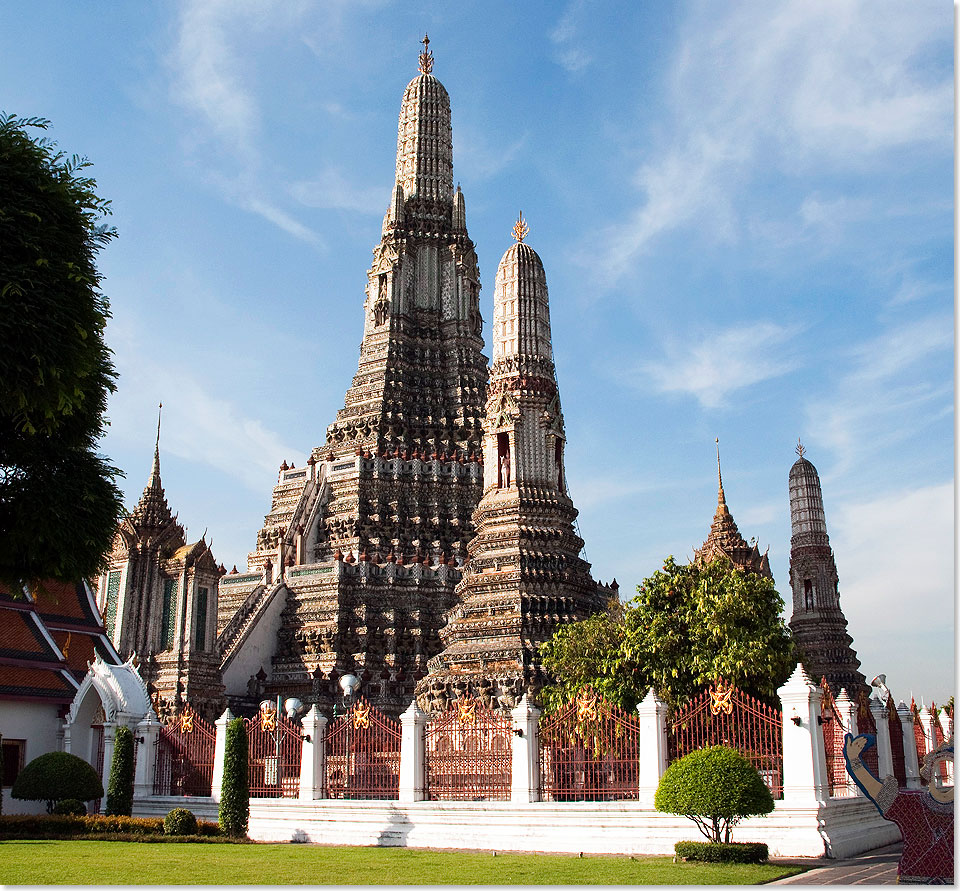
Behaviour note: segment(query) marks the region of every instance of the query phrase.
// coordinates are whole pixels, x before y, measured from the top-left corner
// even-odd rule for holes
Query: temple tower
[[[521,218],[513,231],[517,242],[505,252],[498,269],[494,293],[493,358],[488,387],[483,447],[484,462],[483,495],[473,517],[478,532],[469,545],[469,562],[456,589],[457,604],[449,613],[440,634],[445,649],[429,661],[430,675],[416,687],[418,703],[426,710],[442,710],[450,700],[466,694],[480,697],[488,707],[511,709],[525,692],[535,693],[541,679],[537,649],[561,623],[581,619],[601,608],[613,591],[599,588],[580,553],[584,544],[574,529],[575,509],[566,489],[563,455],[566,440],[553,359],[546,280],[540,256],[523,241],[528,229]]]
[[[854,699],[860,690],[869,690],[860,666],[839,600],[838,574],[827,531],[820,480],[815,466],[804,457],[805,448],[799,443],[797,449],[798,457],[789,474],[789,491],[792,533],[791,542],[790,579],[793,595],[793,611],[789,625],[798,647],[805,670],[817,681],[825,677],[836,694],[843,687]]]
[[[140,658],[140,673],[154,698],[156,709],[162,715],[186,701],[212,719],[222,711],[224,690],[216,651],[218,583],[222,572],[204,538],[188,544],[184,529],[168,506],[160,475],[159,418],[157,441],[149,480],[135,508],[119,525],[108,560],[108,568],[97,580],[97,598],[106,631],[119,654],[125,659],[135,654]]]
[[[726,503],[720,464],[719,443],[717,439],[718,495],[718,504],[708,537],[700,548],[695,550],[694,561],[699,565],[705,565],[720,557],[728,558],[734,566],[746,572],[752,572],[763,577],[772,578],[767,552],[761,554],[756,543],[750,544],[743,538]]]
[[[226,575],[222,588],[234,614],[221,616],[220,648],[229,690],[247,687],[252,698],[267,692],[299,696],[327,707],[338,692],[336,677],[349,671],[361,677],[363,695],[390,713],[399,713],[411,702],[416,681],[427,673],[427,660],[441,649],[438,632],[444,612],[451,607],[473,527],[472,515],[482,492],[482,426],[486,377],[476,252],[467,232],[464,195],[453,183],[451,114],[448,92],[432,73],[433,57],[426,37],[417,76],[405,88],[399,118],[395,183],[365,286],[363,337],[357,372],[322,446],[315,448],[304,468],[281,467],[273,502],[244,574]],[[282,601],[282,616],[273,615]]]

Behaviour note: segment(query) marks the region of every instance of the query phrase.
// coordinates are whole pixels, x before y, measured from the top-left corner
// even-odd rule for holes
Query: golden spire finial
[[[806,450],[799,438],[798,439],[798,443],[795,450],[799,457],[803,458]]]
[[[512,232],[517,242],[522,243],[524,239],[529,232],[529,228],[527,224],[523,219],[522,215],[522,211],[520,211],[518,220],[513,228]]]
[[[433,55],[429,48],[429,38],[426,32],[422,41],[424,48],[423,52],[419,55],[419,71],[424,74],[431,74],[433,65]]]

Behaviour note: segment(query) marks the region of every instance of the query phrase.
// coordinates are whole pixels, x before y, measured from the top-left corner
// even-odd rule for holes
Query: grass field
[[[318,885],[359,884],[757,884],[797,873],[800,868],[763,865],[673,863],[671,858],[655,857],[646,858],[546,855],[445,852],[399,848],[367,848],[280,844],[240,845],[37,840],[0,842],[0,884],[95,884],[301,884]]]

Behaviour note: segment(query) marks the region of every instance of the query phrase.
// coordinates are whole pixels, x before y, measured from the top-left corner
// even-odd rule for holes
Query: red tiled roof
[[[111,661],[108,657],[109,651],[101,635],[60,629],[50,629],[50,633],[59,648],[64,655],[69,669],[78,680],[82,679],[88,669],[87,663],[94,661],[96,652],[99,651],[101,657]]]
[[[36,607],[48,626],[52,625],[67,624],[75,626],[87,626],[93,629],[102,630],[102,620],[87,594],[85,586],[82,582],[68,583],[45,579],[33,592]]]
[[[48,662],[59,667],[61,662],[60,654],[56,653],[38,626],[37,616],[31,611],[7,608],[0,604],[2,615],[0,619],[0,659],[9,659]]]
[[[77,690],[63,675],[61,671],[39,668],[26,668],[8,665],[0,665],[0,696],[47,699],[62,702],[71,702]]]

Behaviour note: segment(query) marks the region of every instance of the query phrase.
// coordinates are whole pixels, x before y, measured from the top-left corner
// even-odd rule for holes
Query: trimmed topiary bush
[[[196,835],[198,827],[197,819],[191,811],[185,808],[175,808],[168,812],[164,820],[163,825],[164,833],[168,835]]]
[[[246,835],[249,817],[248,739],[243,719],[235,718],[227,727],[224,756],[224,768],[219,807],[219,825],[223,834],[234,837],[242,837]]]
[[[134,745],[133,735],[129,728],[122,726],[117,728],[115,735],[114,748],[108,785],[105,814],[115,816],[131,816],[133,801]]]
[[[724,843],[689,841],[682,841],[675,844],[676,859],[705,862],[749,863],[762,863],[768,859],[768,845],[761,843]]]
[[[17,777],[11,791],[12,797],[21,800],[47,801],[47,812],[52,813],[55,801],[71,798],[86,802],[103,797],[103,786],[95,769],[83,759],[68,752],[48,752],[36,758],[27,764]]]
[[[693,752],[672,763],[662,777],[655,795],[654,805],[658,811],[684,815],[695,822],[702,834],[712,843],[729,843],[732,829],[743,817],[769,813],[774,809],[773,797],[756,769],[737,751],[726,746],[715,746]]]
[[[72,816],[86,816],[87,810],[83,802],[73,798],[59,800],[52,810],[53,815]]]

